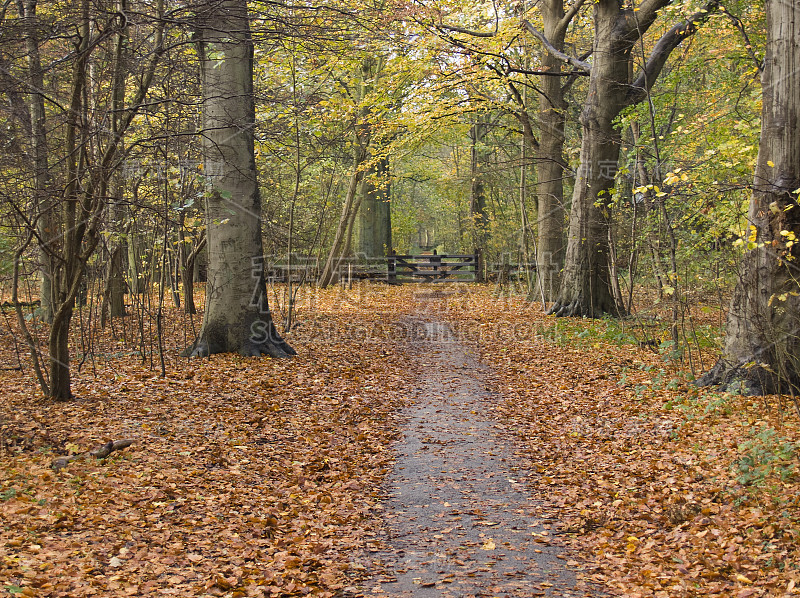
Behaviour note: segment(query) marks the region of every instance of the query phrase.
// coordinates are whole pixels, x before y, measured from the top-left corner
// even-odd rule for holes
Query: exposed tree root
[[[625,315],[618,307],[611,305],[592,306],[579,297],[568,303],[563,302],[560,298],[545,312],[549,315],[554,315],[557,317],[573,317],[600,318],[606,315],[617,317],[621,317]]]
[[[287,358],[297,355],[296,350],[280,337],[258,342],[247,340],[237,351],[223,346],[219,343],[212,343],[203,339],[197,341],[194,346],[183,352],[182,355],[194,358],[201,358],[208,357],[213,354],[232,352],[236,352],[246,357],[260,357],[266,355],[275,358]]]
[[[737,366],[723,359],[719,359],[710,371],[706,373],[693,383],[702,387],[715,387],[720,392],[726,392],[748,396],[759,396],[789,392],[791,387],[796,394],[800,389],[800,376],[791,373],[791,379],[787,380],[776,373],[760,365],[751,365],[759,362],[755,357],[749,364]]]

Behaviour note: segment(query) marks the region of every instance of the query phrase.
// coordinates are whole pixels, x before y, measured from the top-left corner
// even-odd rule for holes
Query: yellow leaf
[[[495,542],[490,538],[488,538],[481,547],[482,550],[491,551],[491,550],[495,550],[496,546]]]

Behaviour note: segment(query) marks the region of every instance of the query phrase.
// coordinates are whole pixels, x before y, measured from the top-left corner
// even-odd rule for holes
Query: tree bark
[[[181,276],[184,298],[184,313],[189,314],[196,314],[197,311],[194,299],[195,265],[199,254],[204,248],[207,240],[204,235],[196,244],[192,251],[187,255],[182,269]]]
[[[207,185],[206,200],[208,267],[207,301],[202,328],[190,354],[201,357],[224,352],[235,352],[250,356],[268,355],[279,357],[294,355],[295,351],[278,335],[268,306],[261,235],[261,201],[255,167],[254,139],[255,113],[253,90],[253,46],[245,0],[226,0],[206,6],[198,16],[201,40],[201,69],[203,96],[203,141],[204,169]]]
[[[624,310],[615,300],[612,291],[609,267],[608,227],[610,222],[611,190],[614,186],[620,145],[620,135],[613,121],[626,105],[632,42],[620,38],[622,32],[617,24],[623,13],[616,1],[601,0],[594,7],[595,28],[592,66],[587,99],[581,113],[582,141],[579,166],[572,198],[564,272],[558,297],[548,312],[560,316],[598,317],[606,313],[617,315]]]
[[[473,234],[473,245],[478,253],[485,255],[489,237],[489,221],[486,211],[486,186],[485,173],[489,159],[489,155],[484,142],[489,129],[489,123],[486,115],[479,114],[476,121],[472,126],[470,131],[471,145],[471,162],[470,215]]]
[[[389,167],[389,157],[382,157],[378,161],[363,185],[364,196],[360,208],[357,223],[357,239],[356,250],[370,258],[382,257],[389,254],[392,248]]]
[[[540,135],[536,155],[538,209],[537,214],[537,241],[536,254],[537,282],[542,297],[547,301],[554,300],[559,287],[560,275],[564,259],[566,210],[564,200],[563,182],[566,162],[564,158],[565,130],[567,104],[564,98],[563,80],[556,76],[543,76],[540,83],[539,108]],[[567,27],[570,21],[566,19],[563,0],[548,0],[541,5],[545,36],[556,49],[563,51]],[[561,61],[547,52],[543,52],[541,70],[553,73],[561,72]]]
[[[730,303],[723,352],[715,367],[697,382],[702,385],[718,385],[724,390],[749,394],[770,394],[783,391],[796,392],[800,386],[800,272],[798,266],[800,234],[800,209],[797,191],[800,186],[800,5],[782,0],[768,0],[766,4],[767,30],[767,48],[763,74],[762,130],[748,218],[750,226],[749,245],[740,265],[739,279]]]
[[[31,92],[29,101],[31,140],[31,155],[34,171],[34,218],[37,228],[37,236],[39,241],[40,281],[40,317],[47,322],[52,322],[54,310],[53,301],[53,252],[57,250],[54,230],[58,226],[54,215],[55,204],[49,166],[44,98],[44,75],[41,63],[39,47],[37,4],[37,0],[24,0],[19,3],[20,15],[26,22],[26,48]]]
[[[108,265],[105,303],[107,300],[111,318],[125,316],[125,307],[124,298],[126,286],[125,284],[123,260],[126,250],[124,238],[120,235],[112,244],[110,261]],[[112,95],[112,134],[115,138],[119,136],[125,95],[127,30],[123,26],[116,35]],[[126,209],[122,201],[125,187],[123,174],[118,171],[115,175],[114,197],[109,206],[109,214],[114,225],[120,233],[124,222]],[[120,14],[127,14],[127,0],[117,0],[117,8]],[[101,320],[106,316],[103,310]]]

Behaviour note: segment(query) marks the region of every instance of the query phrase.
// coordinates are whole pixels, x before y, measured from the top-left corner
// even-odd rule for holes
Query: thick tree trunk
[[[379,160],[363,186],[364,197],[361,204],[357,221],[357,251],[365,255],[369,258],[382,257],[389,254],[392,245],[391,228],[390,194],[389,171],[389,159],[385,157]]]
[[[659,10],[670,4],[672,0],[643,0],[636,9],[624,8],[620,0],[595,0],[594,5],[593,65],[577,65],[590,70],[589,90],[581,117],[582,132],[581,161],[572,198],[564,272],[557,300],[548,312],[560,316],[579,316],[598,317],[604,314],[621,315],[625,309],[614,296],[609,263],[609,231],[613,190],[620,150],[620,134],[614,121],[623,109],[644,100],[663,68],[671,52],[685,39],[696,32],[697,28],[718,6],[720,0],[711,0],[689,19],[675,25],[660,37],[634,81],[633,74],[632,51],[656,20]]]
[[[613,122],[627,103],[627,85],[630,81],[631,41],[620,37],[617,25],[620,14],[618,3],[605,1],[595,4],[594,62],[592,67],[587,98],[581,114],[582,138],[579,168],[572,197],[564,271],[558,296],[548,313],[560,316],[598,317],[607,313],[618,316],[624,308],[615,301],[610,278],[608,234],[612,197],[620,148],[620,134]]]
[[[606,204],[601,207],[597,205],[598,194],[607,193],[613,186],[613,173],[606,177],[594,177],[590,170],[597,168],[602,164],[611,163],[615,165],[619,147],[608,134],[609,130],[600,130],[584,125],[584,138],[582,143],[581,162],[572,199],[565,265],[558,298],[548,312],[560,316],[598,317],[604,314],[619,315],[624,310],[614,299],[610,277],[609,261],[608,228],[610,221],[610,209]]]
[[[564,203],[563,181],[566,161],[564,155],[566,111],[567,107],[564,97],[563,82],[558,76],[544,76],[540,82],[539,111],[539,143],[536,154],[538,208],[537,219],[537,241],[536,254],[537,282],[541,296],[547,301],[554,300],[559,287],[560,275],[564,260],[566,211]],[[564,4],[562,0],[549,0],[541,5],[545,36],[556,49],[563,51],[566,31]],[[541,70],[553,73],[561,72],[561,61],[544,50]]]
[[[72,399],[71,384],[69,339],[72,310],[72,303],[65,302],[54,318],[49,337],[48,348],[50,364],[50,394],[52,398],[62,401]]]
[[[485,145],[485,139],[489,129],[487,116],[480,114],[470,130],[471,146],[471,172],[470,201],[470,212],[473,234],[473,245],[478,253],[485,255],[489,237],[489,220],[486,211],[486,188],[485,173],[489,159],[488,151]]]
[[[44,102],[44,77],[39,50],[37,6],[37,0],[24,0],[20,5],[21,16],[27,21],[26,38],[26,47],[31,92],[29,105],[31,130],[31,155],[34,171],[34,209],[39,241],[40,287],[40,304],[39,315],[44,321],[52,322],[54,310],[53,299],[53,252],[57,250],[56,235],[57,222],[54,213],[54,204],[48,156],[45,107]]]
[[[181,278],[184,298],[184,313],[189,314],[196,314],[197,312],[196,306],[194,300],[194,279],[193,275],[194,259],[183,269],[182,280]]]
[[[296,352],[277,334],[267,302],[261,235],[261,203],[255,168],[254,146],[253,49],[245,0],[227,0],[209,5],[199,16],[202,48],[203,128],[204,170],[208,187],[206,197],[208,268],[207,300],[202,329],[191,351],[193,357],[225,352],[237,352],[250,356],[265,354],[277,357],[291,356]]]
[[[796,191],[800,188],[800,5],[782,0],[767,0],[767,50],[762,78],[763,83],[762,131],[749,215],[751,243],[740,264],[740,276],[731,301],[722,356],[712,370],[697,382],[703,385],[720,384],[723,390],[753,394],[765,394],[800,389],[800,271],[797,264],[800,257],[800,208]]]

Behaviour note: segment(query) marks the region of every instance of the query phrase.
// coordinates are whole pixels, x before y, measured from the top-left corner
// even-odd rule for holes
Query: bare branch
[[[590,76],[588,72],[582,70],[574,71],[558,71],[534,70],[512,67],[508,69],[508,73],[514,73],[526,75],[532,75],[556,77],[588,76]]]
[[[728,9],[723,6],[719,8],[723,14],[727,15],[736,29],[740,32],[745,42],[745,47],[749,56],[754,61],[760,75],[763,71],[764,63],[755,53],[749,36],[741,19],[729,12]]]
[[[555,48],[545,36],[540,32],[527,20],[522,20],[522,27],[541,41],[548,52],[556,58],[574,67],[587,73],[591,72],[591,64],[573,57],[569,56]]]
[[[682,41],[695,33],[701,24],[708,20],[712,13],[719,8],[720,0],[711,0],[700,10],[685,21],[674,26],[658,40],[641,72],[633,83],[628,95],[628,105],[635,104],[643,100],[654,84],[672,52]]]
[[[444,31],[454,33],[459,33],[467,35],[474,37],[484,38],[488,38],[495,37],[498,31],[490,32],[485,32],[475,31],[460,27],[442,24],[438,24],[440,25],[436,25],[437,28]]]
[[[558,31],[566,31],[572,21],[579,11],[585,4],[587,0],[575,0],[566,12],[564,16],[559,23],[557,27]]]

